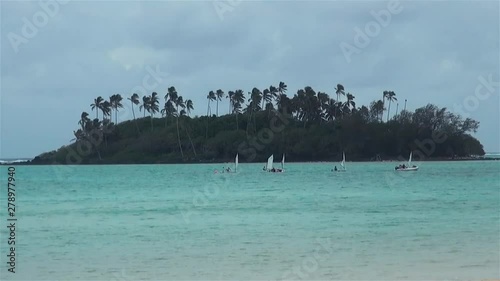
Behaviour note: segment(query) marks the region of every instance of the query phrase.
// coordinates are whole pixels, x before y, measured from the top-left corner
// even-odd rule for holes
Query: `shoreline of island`
[[[129,162],[117,163],[86,163],[74,164],[52,163],[31,163],[30,160],[19,162],[1,162],[4,160],[0,160],[0,166],[14,166],[18,165],[23,166],[40,166],[77,165],[167,165],[212,164],[232,164],[235,162],[229,161],[196,161],[174,162],[160,162],[138,163]],[[479,161],[500,161],[500,155],[496,158],[488,157],[473,157],[445,158],[441,157],[431,158],[427,158],[424,160],[414,160],[414,162],[456,162]],[[386,160],[377,161],[367,160],[357,160],[345,161],[348,163],[401,163],[406,162],[395,159],[388,159]],[[294,163],[292,164],[302,163],[306,164],[325,163],[336,163],[339,161],[287,161],[287,164]],[[241,162],[238,164],[254,164],[265,163],[262,161],[252,162]]]

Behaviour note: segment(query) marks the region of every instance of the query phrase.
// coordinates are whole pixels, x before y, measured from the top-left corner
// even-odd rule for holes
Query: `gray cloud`
[[[374,20],[370,12],[385,9],[388,2],[377,1],[361,2],[334,1],[300,2],[241,2],[221,20],[211,2],[172,2],[146,1],[124,2],[117,1],[101,2],[70,1],[59,9],[28,43],[20,45],[18,53],[14,52],[8,37],[11,32],[21,34],[24,17],[30,19],[41,10],[38,2],[1,2],[1,102],[0,157],[31,157],[68,143],[77,124],[80,113],[85,110],[93,116],[89,106],[96,96],[108,97],[116,92],[128,97],[134,87],[142,84],[146,65],[159,66],[162,71],[169,73],[169,78],[154,89],[163,96],[168,86],[174,85],[181,94],[195,102],[195,114],[201,115],[206,112],[206,93],[220,88],[226,91],[240,88],[247,92],[254,87],[262,88],[283,81],[288,84],[290,97],[300,88],[308,85],[332,95],[336,84],[341,83],[356,96],[358,104],[366,104],[381,97],[382,90],[395,90],[402,106],[406,97],[410,110],[431,102],[451,109],[473,93],[480,77],[492,74],[498,82],[499,70],[499,35],[498,2],[401,1],[402,12],[391,17],[390,24],[382,29],[359,54],[353,54],[349,64],[339,46],[343,42],[354,44],[355,28],[364,29],[367,23]],[[470,115],[482,123],[478,136],[488,151],[500,151],[499,122],[499,88]],[[223,102],[219,110],[226,113],[228,105]]]

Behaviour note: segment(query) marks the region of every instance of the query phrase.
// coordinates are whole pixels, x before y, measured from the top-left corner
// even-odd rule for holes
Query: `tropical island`
[[[140,97],[136,92],[125,98],[116,93],[106,100],[99,95],[89,107],[94,118],[87,112],[82,112],[75,122],[74,138],[71,143],[56,150],[39,155],[26,164],[139,164],[232,162],[237,152],[241,162],[265,162],[269,155],[286,153],[288,162],[321,161],[339,161],[343,152],[347,154],[350,161],[405,160],[412,150],[415,161],[468,158],[485,154],[482,144],[471,135],[479,129],[479,122],[468,118],[464,119],[460,116],[431,104],[419,108],[412,112],[406,110],[406,105],[399,113],[396,92],[383,90],[382,99],[373,101],[367,106],[357,106],[354,95],[350,93],[340,83],[335,87],[334,98],[324,92],[316,91],[310,86],[298,90],[291,98],[287,95],[287,86],[284,81],[265,89],[254,88],[246,95],[242,89],[225,92],[221,89],[210,91],[207,96],[207,115],[190,117],[194,107],[193,101],[182,96],[172,85],[162,97],[156,92]],[[123,110],[125,101],[130,104],[133,116],[133,120],[118,120],[118,111]],[[391,114],[391,106],[396,105],[395,113]]]

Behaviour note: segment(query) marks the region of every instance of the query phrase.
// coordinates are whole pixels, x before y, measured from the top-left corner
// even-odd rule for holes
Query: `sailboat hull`
[[[418,167],[404,168],[400,168],[396,167],[395,170],[398,171],[418,171],[419,169]]]

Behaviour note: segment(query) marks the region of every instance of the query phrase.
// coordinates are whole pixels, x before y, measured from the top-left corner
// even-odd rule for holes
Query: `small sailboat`
[[[235,168],[234,172],[236,173],[237,172],[238,164],[238,154],[237,152],[235,159]]]
[[[272,155],[268,158],[267,163],[264,167],[263,170],[268,172],[272,170],[273,166],[273,155]]]
[[[281,164],[281,169],[273,168],[273,163],[274,159],[272,154],[268,159],[266,166],[264,166],[263,170],[267,172],[284,172],[284,154],[283,156]]]
[[[284,169],[285,155],[284,153],[282,158],[281,165],[281,171],[279,172],[284,172],[285,170]]]
[[[411,164],[412,158],[412,152],[410,152],[409,160],[407,166],[403,165],[396,166],[395,169],[397,171],[418,171],[419,167],[415,165],[412,166]]]
[[[234,171],[230,169],[230,167],[225,168],[224,167],[220,173],[235,173],[237,172],[238,164],[238,152],[235,157],[235,167]],[[218,174],[219,172],[218,170],[214,170],[214,174]]]
[[[345,161],[345,154],[343,151],[343,159],[341,163],[340,164],[340,169],[337,169],[335,165],[334,169],[332,169],[332,171],[337,172],[346,172]]]

